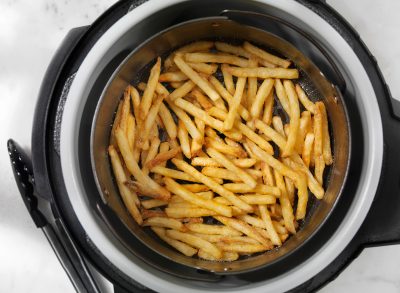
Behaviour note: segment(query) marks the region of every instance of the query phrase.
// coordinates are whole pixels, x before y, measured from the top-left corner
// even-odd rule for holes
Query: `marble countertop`
[[[0,21],[0,147],[0,185],[2,190],[0,198],[0,292],[16,293],[23,292],[37,293],[42,292],[74,292],[73,288],[42,233],[35,228],[20,197],[13,178],[6,150],[6,140],[11,137],[18,141],[25,149],[29,150],[33,113],[41,80],[53,54],[70,28],[89,24],[116,0],[65,0],[61,1],[51,0],[1,0],[0,5],[1,16]],[[400,1],[396,0],[375,1],[371,0],[327,0],[335,8],[356,28],[371,51],[376,57],[394,97],[400,97],[400,40],[398,36],[400,28],[400,19],[398,15],[400,8]],[[347,292],[360,292],[369,293],[376,292],[395,293],[400,292],[400,245],[367,249],[335,280],[320,291],[324,293]],[[379,3],[379,9],[375,6]]]

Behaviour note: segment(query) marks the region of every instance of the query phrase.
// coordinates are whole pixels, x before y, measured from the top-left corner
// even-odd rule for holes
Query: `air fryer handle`
[[[381,118],[385,120],[384,135],[384,154],[382,171],[379,186],[374,201],[365,221],[358,234],[361,244],[365,246],[377,246],[391,244],[400,244],[400,152],[400,102],[391,98],[391,114]]]

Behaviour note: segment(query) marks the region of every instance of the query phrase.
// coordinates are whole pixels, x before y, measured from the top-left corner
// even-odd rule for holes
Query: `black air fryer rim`
[[[130,290],[138,292],[144,288],[126,276],[109,262],[101,253],[90,240],[76,218],[66,195],[65,187],[63,186],[61,170],[55,135],[57,131],[56,115],[58,106],[63,103],[62,98],[63,89],[71,75],[75,72],[90,49],[100,36],[116,21],[134,7],[145,1],[120,1],[109,9],[88,28],[82,28],[73,35],[73,42],[69,42],[69,47],[60,48],[60,53],[66,53],[71,50],[71,54],[65,63],[63,58],[53,59],[54,68],[58,65],[60,70],[51,70],[51,65],[44,81],[53,81],[49,83],[43,82],[35,114],[32,142],[32,156],[36,183],[38,190],[41,195],[52,199],[55,216],[61,216],[70,230],[75,240],[92,263],[113,283]],[[305,1],[299,0],[299,2],[317,13],[335,28],[351,46],[359,57],[367,71],[374,88],[382,115],[385,138],[393,132],[385,130],[393,125],[390,115],[390,105],[391,99],[390,94],[374,58],[351,26],[339,15],[325,3],[318,1]],[[352,241],[337,259],[319,274],[299,287],[298,289],[314,290],[334,278],[361,250],[360,243],[364,243],[365,238],[360,241]],[[355,238],[360,239],[362,235],[358,237],[365,229],[361,229]],[[340,218],[343,215],[336,215]]]

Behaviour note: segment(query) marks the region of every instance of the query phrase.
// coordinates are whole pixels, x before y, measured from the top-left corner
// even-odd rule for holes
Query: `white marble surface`
[[[26,1],[18,0],[0,0],[0,153],[0,185],[2,190],[0,198],[0,292],[18,293],[23,292],[74,292],[71,285],[41,232],[35,228],[21,200],[13,178],[6,150],[6,140],[10,137],[15,138],[25,149],[30,149],[30,134],[34,107],[41,80],[52,55],[69,29],[90,23],[115,1],[111,0],[67,0],[63,1],[47,0]],[[398,15],[400,8],[400,1],[396,0],[375,1],[371,0],[328,0],[358,31],[377,59],[395,98],[400,96],[400,40],[398,36],[400,29],[400,19]],[[400,246],[367,249],[334,281],[320,291],[324,293],[349,292],[360,292],[369,293],[376,292],[395,293],[400,291]]]

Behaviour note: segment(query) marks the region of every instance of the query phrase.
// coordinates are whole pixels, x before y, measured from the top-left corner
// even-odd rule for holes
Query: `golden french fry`
[[[171,139],[172,139],[176,138],[177,134],[177,128],[172,116],[169,110],[165,105],[166,104],[162,103],[159,109],[159,114],[163,123],[165,127],[165,129]]]
[[[226,130],[230,130],[233,126],[240,103],[243,93],[244,88],[246,83],[246,78],[238,78],[235,91],[233,98],[229,104],[229,111],[226,118],[224,122],[224,129]]]
[[[213,244],[203,239],[198,237],[191,234],[181,232],[174,230],[166,230],[166,235],[176,240],[178,240],[188,244],[197,248],[202,249],[217,259],[219,259],[222,257],[222,253],[220,249],[218,248]]]
[[[178,136],[181,146],[182,152],[187,158],[191,158],[192,155],[191,152],[189,137],[187,130],[185,126],[181,120],[180,120],[178,124]]]
[[[243,48],[247,51],[271,63],[278,65],[278,66],[286,68],[290,66],[291,62],[288,60],[283,59],[269,53],[257,47],[246,41],[243,45]]]
[[[223,165],[218,162],[212,158],[202,157],[194,157],[196,158],[192,158],[191,164],[194,166],[200,166],[207,167],[205,166],[214,167],[220,167]],[[253,166],[257,161],[256,159],[250,158],[241,158],[237,159],[233,159],[232,162],[237,166],[243,168],[249,168]]]
[[[185,184],[185,188],[192,192],[196,193],[200,192],[209,191],[209,187],[205,185],[201,184]]]
[[[232,228],[227,226],[217,225],[210,225],[198,223],[189,223],[191,224],[186,224],[186,227],[191,231],[196,233],[205,234],[212,234],[228,236],[240,236],[242,233]]]
[[[258,83],[257,78],[255,77],[249,77],[248,80],[248,86],[246,99],[247,101],[246,102],[248,106],[253,104],[256,98]],[[258,65],[257,59],[252,56],[249,59],[247,68],[248,67],[252,68],[256,68]]]
[[[124,97],[122,101],[122,107],[120,119],[119,123],[119,127],[125,131],[127,131],[128,121],[130,113],[130,102],[129,87],[127,87],[124,92]]]
[[[310,112],[314,114],[315,112],[315,104],[311,101],[309,99],[299,84],[296,84],[296,88],[295,88],[299,99],[303,106]]]
[[[143,223],[143,226],[147,226],[158,227],[168,228],[178,230],[182,230],[184,226],[181,222],[175,219],[163,217],[154,217],[146,219]]]
[[[224,215],[228,217],[232,217],[232,211],[230,207],[222,204],[219,204],[211,200],[206,200],[184,188],[184,185],[177,184],[173,179],[165,178],[166,188],[171,192],[180,196],[185,199],[185,200],[198,206],[204,208],[214,211],[219,214]]]
[[[189,80],[183,84],[178,88],[175,89],[169,96],[169,100],[174,101],[185,96],[190,92],[191,92],[195,85],[193,82],[194,81]]]
[[[229,67],[225,70],[234,76],[241,77],[246,77],[269,78],[294,79],[296,79],[299,77],[299,73],[297,69],[275,68],[259,67],[255,68],[241,67]]]
[[[311,113],[308,111],[303,111],[301,115],[297,140],[296,145],[297,143],[297,152],[300,153],[302,152],[304,144],[305,137],[310,128],[311,120]]]
[[[226,85],[226,90],[232,95],[233,95],[235,91],[235,87],[233,81],[232,75],[226,71],[226,64],[222,64],[221,66],[221,70],[223,75],[224,81],[225,87]]]
[[[167,205],[169,203],[166,201],[164,201],[156,199],[151,199],[149,200],[145,200],[141,201],[141,205],[146,209],[150,209],[155,207],[159,207]]]
[[[244,57],[249,58],[251,57],[251,53],[250,53],[240,46],[234,46],[227,43],[221,42],[215,42],[216,49],[222,52],[228,53]]]
[[[257,185],[256,187],[252,188],[245,184],[241,183],[227,183],[223,185],[223,187],[233,192],[238,193],[250,193],[252,192],[262,194],[270,194],[276,196],[274,197],[278,197],[280,196],[280,192],[279,188],[273,186],[263,185]]]
[[[273,224],[267,208],[266,205],[259,205],[259,210],[266,229],[268,233],[269,237],[269,238],[274,245],[278,246],[282,245],[282,243],[277,233]]]
[[[160,139],[157,137],[153,137],[155,138],[152,138],[148,152],[143,164],[142,165],[142,169],[143,173],[147,175],[149,172],[149,168],[147,167],[147,163],[154,159],[158,152],[158,150],[160,143]]]
[[[273,79],[265,79],[262,83],[258,90],[254,101],[251,106],[250,112],[253,118],[258,118],[260,114],[265,101],[270,94],[271,90],[273,89],[274,81]]]
[[[219,63],[230,64],[242,67],[247,67],[249,62],[247,59],[238,57],[230,54],[224,54],[202,53],[186,53],[184,56],[186,61],[189,62],[193,62],[200,63],[198,62],[211,63]]]
[[[143,223],[143,219],[135,202],[138,200],[137,195],[128,188],[124,183],[127,179],[120,160],[115,148],[111,145],[108,149],[114,173],[121,196],[123,201],[129,212],[137,223],[140,225]]]
[[[240,198],[242,200],[249,204],[253,205],[256,204],[272,204],[276,203],[276,199],[277,198],[272,195],[263,194],[259,194],[255,193],[257,194],[249,194],[241,195]],[[214,201],[224,204],[229,204],[229,202],[226,198],[219,197],[214,199],[216,200]]]
[[[315,159],[316,158],[323,154],[323,116],[319,102],[316,103],[316,104],[313,122],[314,132],[314,149],[313,147]]]
[[[293,234],[297,233],[296,232],[296,230],[294,226],[294,218],[293,209],[290,201],[288,195],[284,180],[281,174],[276,170],[274,170],[274,173],[277,187],[279,188],[281,192],[281,197],[280,195],[279,200],[282,210],[282,215],[284,220],[285,228]]]
[[[296,212],[296,219],[299,220],[304,219],[305,217],[308,199],[307,178],[302,172],[298,181],[296,182],[298,190],[298,200]]]
[[[202,249],[199,249],[198,253],[198,257],[206,260],[215,261],[224,261],[229,262],[237,260],[239,258],[239,254],[236,252],[223,251],[222,254],[221,258],[218,259],[213,256],[207,252]]]
[[[280,79],[276,79],[275,82],[275,90],[280,103],[285,112],[290,115],[290,106],[288,98],[286,92]]]
[[[225,225],[237,230],[250,237],[256,240],[260,243],[266,246],[270,245],[269,244],[268,241],[264,238],[253,228],[249,225],[243,221],[237,219],[224,217],[225,216],[214,216],[214,218]]]
[[[140,97],[138,92],[136,88],[130,85],[128,87],[133,109],[134,116],[136,120],[136,125],[139,125],[141,120],[141,118],[139,114],[140,112]]]
[[[198,72],[201,73],[208,75],[214,74],[217,70],[218,69],[218,65],[216,64],[198,63],[192,63],[188,62],[188,65]]]
[[[135,136],[136,128],[135,119],[133,115],[131,114],[129,114],[127,124],[126,133],[130,148],[133,150],[135,143]]]
[[[153,97],[155,92],[159,77],[160,73],[161,65],[161,58],[159,57],[158,56],[157,61],[150,71],[150,75],[148,80],[147,85],[144,91],[140,106],[140,119],[143,120],[146,118],[150,109]]]
[[[322,121],[323,142],[323,155],[325,162],[326,165],[331,165],[333,162],[331,147],[329,131],[328,126],[328,121],[325,106],[322,102],[317,102],[316,106],[319,108],[319,112],[321,113]]]
[[[208,209],[200,208],[197,207],[193,208],[170,207],[169,207],[165,208],[165,212],[168,217],[175,218],[191,218],[204,217],[217,215],[217,213]]]
[[[184,73],[200,88],[214,101],[220,98],[219,94],[214,90],[207,80],[202,77],[196,72],[179,56],[175,56],[174,61],[175,63],[183,73]]]
[[[194,182],[200,182],[188,174],[185,173],[177,170],[167,168],[159,166],[158,166],[151,168],[151,172],[162,175],[168,177],[176,179]]]
[[[229,170],[223,168],[211,167],[204,167],[201,172],[203,174],[214,179],[215,178],[219,178],[224,180],[237,181],[242,181],[235,173]]]
[[[117,147],[115,140],[115,129],[120,126],[119,125],[122,113],[122,109],[123,101],[120,101],[118,105],[114,120],[111,132],[110,141],[110,145],[112,145],[115,147]]]
[[[246,157],[246,153],[242,148],[238,147],[230,146],[216,139],[212,139],[206,136],[205,141],[207,147],[212,147],[221,152],[225,154],[230,155],[237,157],[242,158]]]
[[[282,137],[286,138],[286,134],[285,134],[282,120],[280,116],[274,116],[272,119],[272,124],[274,128]]]
[[[271,155],[273,154],[273,148],[270,143],[261,137],[252,130],[247,126],[242,123],[237,123],[236,125],[239,130],[250,140],[255,143],[262,149],[267,153]]]
[[[323,155],[319,155],[314,157],[315,159],[315,177],[318,182],[322,187],[323,184],[323,175],[325,167],[325,163]]]
[[[159,237],[164,241],[179,251],[183,254],[190,257],[197,253],[197,250],[190,246],[184,243],[169,237],[165,234],[165,228],[155,227],[150,228],[156,233],[158,237]]]
[[[284,179],[286,187],[287,195],[289,199],[291,204],[293,205],[295,198],[295,186],[293,180],[287,177],[284,177]]]
[[[165,68],[170,69],[168,68],[173,67],[173,60],[176,54],[182,54],[190,52],[204,51],[208,50],[214,46],[214,43],[209,41],[197,41],[181,47],[169,55],[166,59],[164,63]]]
[[[283,157],[287,157],[291,155],[294,151],[296,143],[299,126],[300,113],[299,104],[296,92],[295,92],[293,83],[288,80],[284,80],[284,87],[287,94],[290,106],[290,130],[284,150],[282,154]]]
[[[245,254],[251,254],[268,250],[272,248],[271,246],[266,246],[262,244],[242,243],[241,242],[235,243],[228,243],[221,242],[217,243],[217,246],[225,252],[235,252]]]
[[[188,78],[184,73],[177,71],[179,72],[167,72],[160,74],[158,81],[161,82],[177,82],[184,81],[188,80]]]
[[[162,187],[154,181],[148,176],[142,172],[134,158],[132,151],[129,148],[129,144],[123,130],[117,127],[116,132],[116,139],[123,158],[128,169],[130,173],[134,176],[136,180],[146,185],[155,192],[154,196],[160,199],[164,200],[168,200],[170,197],[170,193],[166,189]]]
[[[247,173],[243,170],[236,166],[234,163],[221,153],[216,150],[217,149],[211,148],[207,148],[207,153],[218,162],[224,166],[224,167],[233,172],[245,183],[248,185],[253,188],[257,185],[256,181]]]
[[[253,209],[251,206],[241,200],[234,194],[223,187],[214,180],[204,175],[194,168],[185,162],[181,160],[176,159],[172,159],[172,161],[177,167],[179,169],[191,175],[197,180],[210,187],[210,189],[222,196],[226,198],[234,205],[243,210],[251,212]]]
[[[273,88],[270,93],[265,102],[263,115],[262,120],[263,121],[268,125],[270,125],[272,121],[273,112],[274,102],[275,100],[273,94]]]
[[[143,219],[147,219],[153,217],[165,217],[167,216],[165,212],[160,210],[153,210],[141,209],[141,214],[143,218]]]
[[[182,120],[182,122],[192,138],[196,140],[200,140],[202,136],[201,134],[193,122],[188,115],[187,115],[185,111],[178,107],[172,102],[168,102],[168,103],[170,107],[178,117],[181,122]]]
[[[302,158],[307,168],[309,168],[310,165],[311,153],[313,147],[314,139],[314,134],[312,133],[307,133],[307,134],[304,141],[302,153]]]
[[[146,165],[146,167],[150,170],[154,167],[163,163],[177,156],[181,151],[181,147],[176,147],[172,149],[167,151],[158,153],[153,159],[149,160],[147,160]]]
[[[264,162],[261,162],[261,170],[263,175],[262,176],[264,184],[271,185],[269,186],[273,186],[275,185],[275,181],[273,175],[272,176],[272,171],[270,166]],[[279,194],[278,195],[279,197]]]
[[[287,143],[285,138],[275,130],[262,121],[256,119],[254,123],[255,127],[261,131],[268,137],[277,145],[282,149],[286,146],[286,142]]]
[[[213,105],[209,99],[204,95],[196,88],[191,92],[191,95],[196,98],[197,102],[206,110],[208,110],[213,107]]]

